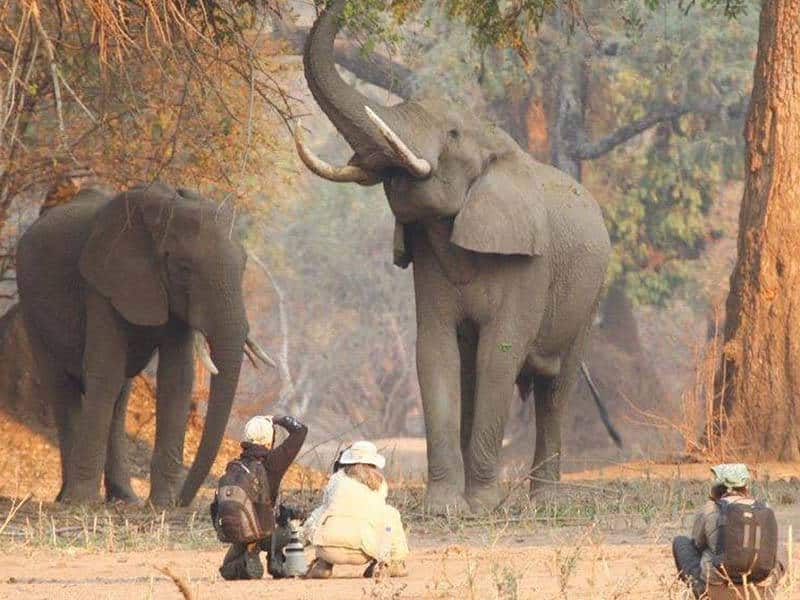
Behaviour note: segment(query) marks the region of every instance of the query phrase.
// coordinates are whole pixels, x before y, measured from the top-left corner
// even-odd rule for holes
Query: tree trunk
[[[800,3],[795,0],[765,0],[762,5],[753,90],[745,129],[746,149],[746,181],[739,222],[738,253],[726,306],[725,344],[722,374],[718,383],[728,414],[733,445],[738,448],[757,449],[766,457],[788,460],[800,460],[800,427],[797,404],[800,400],[800,261],[796,258],[800,244]]]
[[[577,150],[583,141],[584,134],[588,80],[586,71],[587,67],[581,45],[576,41],[564,48],[553,72],[554,85],[548,113],[548,139],[550,143],[551,164],[580,182],[582,177],[581,160],[577,158]]]

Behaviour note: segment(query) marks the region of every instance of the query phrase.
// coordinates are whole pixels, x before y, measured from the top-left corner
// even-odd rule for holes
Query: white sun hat
[[[379,469],[383,469],[385,465],[385,457],[378,452],[377,448],[372,442],[366,441],[357,441],[344,451],[339,461],[342,465],[361,464],[367,464],[375,466]]]
[[[244,436],[242,441],[265,446],[272,447],[274,436],[273,420],[271,415],[264,415],[262,416],[256,416],[247,421],[244,428]]]

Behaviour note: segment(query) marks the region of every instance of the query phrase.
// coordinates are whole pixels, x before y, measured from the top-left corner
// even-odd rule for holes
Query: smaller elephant
[[[141,372],[157,350],[159,358],[157,377],[156,434],[150,473],[150,501],[161,506],[174,502],[182,468],[185,432],[194,377],[194,351],[198,353],[212,375],[207,415],[197,454],[177,499],[183,505],[190,503],[209,471],[223,439],[238,381],[244,350],[270,363],[269,357],[249,337],[242,287],[246,256],[241,244],[233,237],[233,214],[192,192],[153,182],[115,195],[91,187],[80,191],[71,202],[51,208],[22,235],[17,252],[17,274],[21,308],[33,349],[57,393],[52,400],[60,445],[62,485],[58,500],[74,502],[95,501],[99,495],[101,474],[105,474],[106,500],[136,501],[127,464],[124,424],[130,378]]]

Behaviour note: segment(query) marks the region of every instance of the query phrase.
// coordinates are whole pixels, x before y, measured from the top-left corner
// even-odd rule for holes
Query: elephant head
[[[110,301],[119,314],[128,322],[136,326],[155,327],[164,325],[172,315],[196,331],[201,341],[195,345],[212,376],[206,420],[197,454],[180,493],[180,504],[189,504],[207,475],[219,449],[230,414],[240,372],[244,347],[251,346],[260,355],[264,354],[249,338],[242,288],[246,256],[244,250],[233,234],[233,211],[225,209],[186,190],[174,190],[160,182],[133,188],[117,196],[98,212],[90,236],[81,253],[80,272],[89,284]],[[203,336],[212,350],[209,357]]]
[[[312,28],[304,52],[305,75],[311,92],[322,109],[355,152],[346,167],[334,167],[315,156],[304,144],[300,126],[295,129],[297,150],[302,160],[315,173],[329,180],[372,185],[381,182],[398,223],[398,231],[395,240],[396,263],[406,267],[410,259],[404,252],[403,225],[430,219],[452,218],[451,242],[463,248],[478,252],[529,255],[541,254],[547,242],[545,207],[524,200],[533,191],[525,180],[514,177],[521,162],[531,160],[511,138],[496,126],[468,119],[439,99],[412,100],[390,107],[379,106],[343,81],[335,69],[333,48],[346,0],[334,0]]]

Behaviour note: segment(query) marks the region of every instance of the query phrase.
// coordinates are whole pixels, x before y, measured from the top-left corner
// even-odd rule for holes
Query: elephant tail
[[[596,386],[591,378],[588,368],[582,360],[580,363],[580,370],[585,378],[599,412],[602,421],[606,428],[608,433],[618,448],[623,448],[622,440],[611,421],[606,408],[600,396]]]

